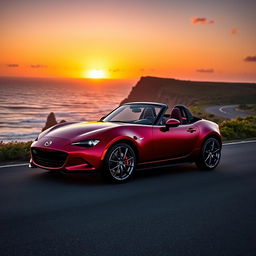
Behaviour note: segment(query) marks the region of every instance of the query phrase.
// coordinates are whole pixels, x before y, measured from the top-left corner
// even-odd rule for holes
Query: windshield
[[[103,121],[106,122],[118,122],[131,123],[140,124],[151,125],[155,122],[158,115],[162,108],[161,106],[145,104],[136,104],[137,105],[133,104],[129,105],[125,105],[121,106],[108,115]]]

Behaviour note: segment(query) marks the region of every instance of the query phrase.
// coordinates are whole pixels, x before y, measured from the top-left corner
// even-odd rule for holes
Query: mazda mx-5
[[[120,106],[107,115],[96,122],[69,122],[58,124],[41,133],[31,146],[31,155],[30,166],[43,168],[55,172],[82,172],[99,171],[105,179],[115,182],[125,182],[133,176],[136,170],[171,165],[179,163],[188,163],[195,162],[198,167],[203,170],[212,170],[217,166],[220,160],[222,143],[219,128],[217,124],[213,122],[195,117],[191,113],[188,108],[182,105],[177,105],[169,111],[166,104],[147,102],[136,102],[134,103],[128,103]]]

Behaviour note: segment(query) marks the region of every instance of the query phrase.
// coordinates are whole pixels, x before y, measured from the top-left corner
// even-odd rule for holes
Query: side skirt
[[[185,159],[179,160],[174,160],[168,161],[161,163],[155,163],[147,164],[143,164],[143,166],[139,165],[136,168],[136,170],[141,171],[139,170],[156,169],[170,167],[178,166],[182,165],[191,164],[195,162],[192,159],[188,158]]]

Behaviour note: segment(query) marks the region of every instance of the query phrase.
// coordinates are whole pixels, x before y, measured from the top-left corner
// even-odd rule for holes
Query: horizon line
[[[47,77],[33,76],[10,76],[0,75],[0,80],[1,78],[5,78],[16,79],[14,78],[21,79],[45,79],[64,80],[83,80],[95,82],[108,81],[127,80],[133,80],[137,81],[141,80],[141,78],[145,77],[163,79],[170,79],[183,81],[198,82],[203,82],[222,83],[239,83],[256,84],[256,81],[247,81],[227,80],[202,80],[186,78],[169,77],[165,77],[148,75],[143,75],[136,78],[103,78],[97,79],[78,77],[65,77],[51,76]]]

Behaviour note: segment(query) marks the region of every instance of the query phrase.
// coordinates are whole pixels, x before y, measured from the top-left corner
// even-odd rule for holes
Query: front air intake
[[[34,162],[39,165],[44,167],[61,168],[64,164],[67,158],[68,154],[64,152],[52,150],[50,151],[48,151],[36,148],[32,148],[31,151]]]

